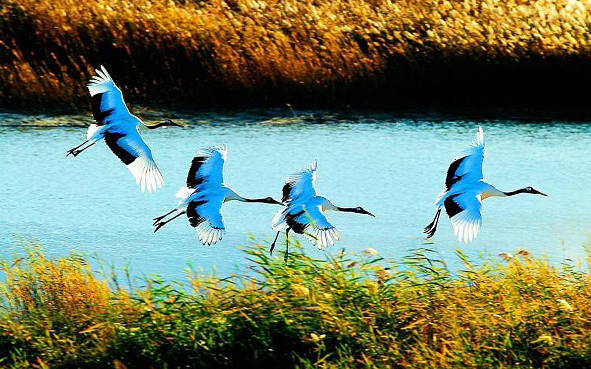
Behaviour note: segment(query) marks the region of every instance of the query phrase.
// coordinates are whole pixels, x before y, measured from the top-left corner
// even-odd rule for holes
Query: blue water
[[[52,117],[0,114],[0,199],[0,245],[3,254],[22,248],[21,238],[38,240],[50,255],[64,255],[74,250],[90,255],[97,254],[108,264],[129,265],[134,276],[158,274],[166,278],[182,280],[188,262],[209,271],[215,266],[220,274],[226,274],[249,263],[238,247],[250,244],[249,235],[267,243],[274,235],[269,223],[279,206],[230,202],[223,207],[227,232],[222,241],[213,246],[203,246],[184,216],[153,234],[152,218],[171,210],[176,204],[175,193],[184,183],[188,167],[198,147],[227,143],[229,151],[225,169],[226,184],[245,197],[280,197],[285,177],[318,159],[317,190],[338,206],[361,206],[375,214],[376,218],[350,213],[329,213],[329,219],[340,231],[342,240],[327,252],[336,253],[342,248],[355,253],[370,246],[386,257],[397,258],[417,247],[426,246],[436,250],[445,259],[453,263],[455,250],[459,246],[470,258],[485,253],[513,252],[521,247],[556,262],[566,259],[580,259],[591,230],[590,162],[591,124],[425,119],[366,114],[345,116],[317,113],[321,121],[273,118],[273,112],[210,114],[174,115],[186,128],[168,128],[142,132],[165,178],[165,187],[152,194],[142,193],[126,168],[102,142],[75,158],[65,156],[66,151],[84,140],[86,125],[92,121],[90,115]],[[507,191],[530,185],[546,193],[548,197],[525,195],[504,199],[487,199],[483,205],[483,226],[476,240],[468,244],[459,243],[455,238],[448,218],[443,216],[432,244],[425,245],[422,230],[434,217],[433,199],[442,188],[448,165],[472,140],[479,124],[484,128],[487,151],[484,167],[485,178],[499,189]],[[321,257],[323,253],[301,238],[311,255]],[[146,114],[149,122],[160,117]]]

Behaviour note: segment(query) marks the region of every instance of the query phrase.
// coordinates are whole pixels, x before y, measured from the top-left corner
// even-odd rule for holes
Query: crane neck
[[[515,191],[503,192],[505,196],[511,196],[523,193],[525,193],[528,191],[524,188],[516,190]]]
[[[345,212],[358,212],[357,208],[351,207],[336,207],[337,212],[338,211]]]

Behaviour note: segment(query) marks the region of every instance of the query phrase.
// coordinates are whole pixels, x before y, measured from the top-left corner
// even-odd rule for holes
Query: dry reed
[[[7,105],[41,104],[74,107],[87,105],[85,86],[94,66],[104,63],[124,89],[129,100],[139,103],[177,103],[195,107],[211,104],[235,106],[293,103],[297,106],[364,105],[416,98],[429,102],[434,98],[452,98],[448,94],[498,99],[532,95],[559,97],[589,78],[591,1],[565,0],[360,0],[216,0],[206,1],[140,0],[136,1],[84,0],[1,0],[0,8],[0,103]]]

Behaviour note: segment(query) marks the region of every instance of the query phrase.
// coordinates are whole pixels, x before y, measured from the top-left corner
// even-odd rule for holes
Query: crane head
[[[526,193],[542,195],[542,196],[546,196],[548,195],[537,190],[530,186],[529,186],[524,189]]]
[[[263,199],[265,203],[274,204],[282,205],[284,204],[276,200],[271,197],[267,197]]]
[[[355,208],[355,212],[362,214],[371,215],[369,216],[375,217],[375,215],[369,212],[362,208],[362,207],[359,206]]]

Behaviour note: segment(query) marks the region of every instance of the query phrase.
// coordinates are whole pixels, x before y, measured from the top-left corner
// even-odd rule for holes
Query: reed
[[[186,284],[167,282],[155,278],[145,279],[123,290],[108,275],[91,271],[85,259],[75,255],[59,259],[48,259],[39,247],[24,256],[16,256],[2,262],[3,283],[0,292],[0,365],[5,368],[94,367],[137,368],[227,368],[251,366],[264,368],[289,367],[353,368],[494,367],[585,367],[591,365],[591,295],[589,274],[582,266],[565,263],[555,266],[522,250],[504,259],[484,257],[476,264],[457,251],[463,268],[453,273],[430,250],[420,249],[397,261],[385,261],[373,252],[352,255],[343,251],[337,256],[318,261],[305,255],[297,244],[286,265],[280,256],[268,257],[267,245],[254,244],[244,250],[251,264],[244,274],[223,277],[188,271]]]
[[[56,106],[74,109],[88,106],[86,84],[95,66],[105,64],[131,101],[140,104],[165,104],[194,107],[207,106],[282,105],[289,103],[297,107],[340,106],[371,106],[412,101],[432,102],[458,99],[547,101],[585,99],[569,89],[590,81],[590,0],[345,0],[210,0],[206,1],[162,0],[115,1],[107,0],[1,0],[0,8],[0,104],[7,106]]]

